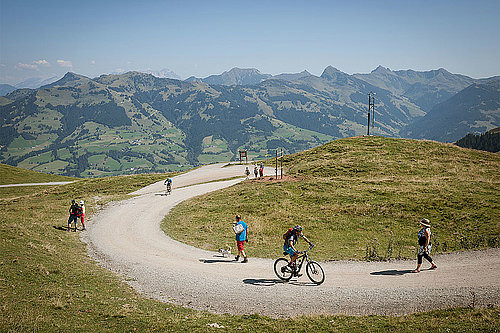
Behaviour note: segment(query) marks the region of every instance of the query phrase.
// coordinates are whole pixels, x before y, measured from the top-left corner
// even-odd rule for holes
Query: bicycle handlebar
[[[301,254],[305,254],[306,253],[313,248],[314,248],[315,245],[311,243],[310,244],[310,245],[308,249],[301,252]]]

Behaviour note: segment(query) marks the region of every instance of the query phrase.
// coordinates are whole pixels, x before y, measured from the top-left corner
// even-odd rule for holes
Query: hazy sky
[[[500,0],[380,1],[272,1],[205,0],[201,1],[90,1],[46,1],[0,0],[0,83],[16,83],[29,77],[46,77],[71,71],[93,77],[105,73],[138,70],[169,68],[183,78],[193,75],[200,77],[221,73],[234,67],[259,69],[263,73],[277,74],[285,72],[298,72],[306,69],[313,74],[320,75],[326,66],[331,65],[347,73],[368,73],[380,64],[393,70],[410,69],[425,71],[442,67],[451,72],[481,78],[500,74]]]

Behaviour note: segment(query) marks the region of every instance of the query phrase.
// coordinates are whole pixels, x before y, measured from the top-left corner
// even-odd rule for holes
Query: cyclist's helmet
[[[84,205],[84,201],[82,199],[79,203],[79,205]]]
[[[297,225],[293,227],[293,231],[298,232],[302,232],[303,228],[302,226],[298,225]]]
[[[70,201],[72,202],[70,203],[75,204],[75,200],[74,199]]]

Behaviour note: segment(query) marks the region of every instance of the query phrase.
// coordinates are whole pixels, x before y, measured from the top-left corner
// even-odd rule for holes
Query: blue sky
[[[380,64],[393,70],[410,69],[424,71],[440,68],[477,78],[500,75],[500,1],[463,1],[457,0],[423,1],[270,1],[187,1],[47,1],[0,0],[0,83],[15,83],[30,77],[47,77],[71,71],[93,77],[106,73],[136,70],[169,68],[183,78],[193,75],[200,77],[221,73],[234,67],[259,69],[263,73],[299,72],[305,69],[319,76],[326,66],[331,65],[347,73],[368,73]]]

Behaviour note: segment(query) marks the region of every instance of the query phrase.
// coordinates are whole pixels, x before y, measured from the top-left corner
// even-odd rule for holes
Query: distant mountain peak
[[[386,68],[381,65],[379,65],[376,69],[371,72],[372,73],[377,73],[381,74],[392,73],[392,71],[388,68]]]
[[[153,70],[149,69],[141,72],[145,73],[150,74],[156,77],[161,78],[177,79],[180,80],[181,78],[173,71],[167,68],[164,68],[160,70]]]
[[[243,68],[235,67],[225,73],[248,73],[261,74],[261,73],[258,69],[252,68]]]
[[[341,72],[341,71],[334,67],[330,65],[328,66],[324,69],[324,70],[322,75],[326,73],[334,73]]]
[[[311,76],[313,75],[306,70],[301,71],[303,72],[297,73],[284,73],[272,76],[270,79],[274,79],[288,81],[295,81],[305,77]]]
[[[327,66],[329,67],[326,67],[321,76],[321,78],[339,83],[347,83],[349,78],[349,74],[343,72],[332,66]]]
[[[91,80],[90,79],[82,75],[71,72],[67,72],[62,78],[50,84],[46,85],[46,87],[51,87],[59,85],[64,85],[74,81],[78,81],[82,79],[89,80]]]

